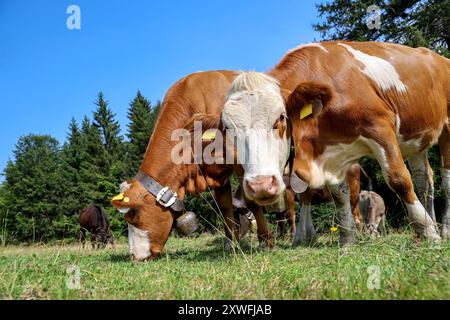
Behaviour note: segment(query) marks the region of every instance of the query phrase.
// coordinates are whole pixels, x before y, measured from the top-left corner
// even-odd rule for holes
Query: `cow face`
[[[247,72],[239,75],[233,82],[225,102],[222,114],[222,123],[227,130],[234,130],[237,139],[237,156],[244,169],[243,189],[247,197],[261,205],[273,204],[285,189],[282,175],[289,155],[290,137],[285,109],[284,101],[281,95],[279,86],[276,80],[264,74],[255,72]]]
[[[332,89],[328,86],[323,84],[312,82],[306,82],[301,84],[288,96],[286,108],[290,120],[292,124],[292,131],[295,148],[295,157],[292,176],[291,174],[291,185],[296,192],[300,192],[293,187],[299,185],[302,189],[308,185],[318,189],[323,184],[317,185],[313,182],[317,180],[323,181],[323,179],[317,179],[318,172],[316,171],[317,166],[314,160],[315,154],[321,151],[314,147],[319,140],[321,133],[318,126],[318,118],[323,109],[326,110],[332,98]]]
[[[172,228],[174,218],[170,210],[157,204],[154,196],[147,192],[137,180],[132,180],[122,183],[120,190],[121,193],[112,199],[112,205],[125,215],[125,219],[128,225],[129,252],[133,261],[144,261],[156,258],[161,254]]]

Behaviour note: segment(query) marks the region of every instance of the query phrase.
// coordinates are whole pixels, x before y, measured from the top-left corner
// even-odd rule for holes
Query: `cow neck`
[[[177,112],[174,105],[164,102],[162,106],[160,115],[156,124],[142,163],[139,169],[151,177],[164,187],[168,187],[177,193],[185,180],[186,171],[183,165],[178,165],[172,162],[171,155],[172,148],[179,142],[175,141],[171,141],[171,135],[174,129],[183,128],[185,121],[182,119],[189,119],[190,115],[180,115],[179,111]],[[166,119],[172,119],[169,121]]]
[[[266,73],[276,79],[279,83],[281,88],[290,92],[293,92],[298,85],[302,82],[306,81],[317,80],[317,75],[311,70],[311,66],[308,62],[309,59],[307,50],[298,49],[300,50],[290,53],[283,57],[280,61],[274,68]]]

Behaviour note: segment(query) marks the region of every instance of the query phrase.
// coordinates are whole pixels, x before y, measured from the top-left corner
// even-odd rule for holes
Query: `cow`
[[[292,126],[295,154],[291,183],[296,191],[301,192],[308,186],[318,188],[327,185],[331,190],[340,214],[340,246],[354,243],[355,225],[350,208],[349,185],[345,178],[348,168],[364,156],[372,156],[379,162],[387,185],[406,203],[409,219],[418,237],[433,240],[440,240],[435,223],[427,212],[431,212],[433,194],[431,172],[427,157],[427,150],[438,141],[441,151],[443,187],[447,195],[446,206],[443,218],[442,236],[449,239],[450,143],[450,131],[448,117],[450,94],[450,61],[428,49],[416,48],[390,43],[334,41],[302,45],[288,52],[275,67],[266,73],[246,72],[236,77],[231,86],[231,91],[227,97],[221,119],[225,127],[235,128],[243,141],[241,151],[250,155],[249,165],[244,165],[244,193],[259,204],[275,201],[278,194],[286,189],[281,177],[284,168],[280,165],[287,159],[286,149],[290,142],[280,132],[287,116]],[[408,172],[404,160],[408,161],[413,177]],[[416,184],[419,195],[414,192],[413,179]]]
[[[86,232],[87,231],[91,233],[91,242],[92,248],[105,248],[108,243],[114,244],[112,233],[110,229],[108,217],[103,207],[95,204],[92,204],[81,212],[79,216],[79,222],[80,226],[79,239],[83,247],[85,246]]]
[[[378,228],[381,232],[383,235],[385,231],[385,206],[383,198],[380,195],[373,191],[368,191],[364,190],[360,192],[359,199],[359,206],[362,217],[364,221],[365,230],[372,236],[379,236]]]
[[[214,190],[217,206],[225,219],[225,250],[229,251],[232,245],[231,240],[239,238],[238,220],[234,219],[230,178],[233,172],[239,177],[242,173],[241,165],[178,164],[173,161],[172,152],[180,142],[172,137],[174,131],[181,128],[191,131],[196,120],[202,122],[204,130],[218,126],[217,121],[211,121],[211,115],[218,117],[222,111],[225,98],[231,83],[238,73],[234,71],[223,70],[202,72],[191,74],[177,81],[168,91],[163,101],[161,111],[138,173],[135,178],[121,183],[120,194],[112,198],[112,205],[122,212],[128,224],[130,257],[134,261],[145,261],[159,257],[169,236],[176,219],[184,210],[183,201],[186,193],[195,193]],[[269,230],[261,207],[254,203],[249,202],[248,208],[253,212],[258,226],[258,236],[261,246],[273,247],[272,236]]]

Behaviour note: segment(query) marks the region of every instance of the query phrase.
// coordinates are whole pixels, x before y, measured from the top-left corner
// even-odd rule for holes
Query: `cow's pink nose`
[[[246,180],[246,184],[249,191],[254,198],[263,198],[276,196],[279,192],[279,185],[276,177],[272,175],[273,176],[258,176],[255,178],[250,180]]]

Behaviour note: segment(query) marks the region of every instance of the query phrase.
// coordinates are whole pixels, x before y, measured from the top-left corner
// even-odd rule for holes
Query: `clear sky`
[[[129,103],[138,89],[153,102],[162,100],[167,89],[178,79],[192,72],[217,69],[233,69],[265,71],[275,64],[287,50],[301,44],[319,39],[319,35],[313,31],[312,24],[318,21],[314,1],[294,0],[191,0],[187,1],[161,0],[70,0],[43,0],[37,1],[15,0],[0,0],[0,94],[1,126],[0,173],[8,160],[13,158],[12,150],[19,137],[31,133],[52,135],[62,143],[65,139],[70,118],[74,117],[80,122],[85,114],[91,117],[97,93],[103,91],[125,132],[127,122],[126,113]],[[81,8],[81,30],[69,30],[66,25],[67,15],[66,10],[73,3]]]

